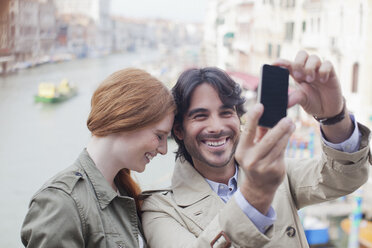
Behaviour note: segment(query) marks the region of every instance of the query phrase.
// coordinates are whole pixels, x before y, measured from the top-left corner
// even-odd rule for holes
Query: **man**
[[[367,180],[370,159],[369,148],[369,129],[356,123],[353,116],[348,113],[338,80],[331,63],[327,61],[323,62],[316,56],[300,51],[294,62],[279,60],[274,64],[287,68],[298,84],[298,89],[289,95],[288,106],[300,104],[306,112],[322,120],[321,128],[323,139],[321,159],[283,159],[287,143],[295,128],[293,122],[287,117],[282,119],[276,126],[269,130],[257,126],[258,121],[263,112],[263,107],[260,103],[250,109],[248,118],[242,132],[240,132],[240,118],[243,113],[244,100],[240,97],[241,89],[224,72],[216,68],[193,69],[183,72],[173,90],[178,109],[172,133],[178,144],[177,159],[170,190],[153,194],[144,201],[142,218],[144,230],[149,246],[153,248],[163,247],[308,247],[302,226],[296,211],[305,206],[336,198],[354,191]]]

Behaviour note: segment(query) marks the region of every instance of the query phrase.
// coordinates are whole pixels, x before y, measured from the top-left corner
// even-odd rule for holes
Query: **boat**
[[[48,83],[44,82],[39,84],[38,89],[38,93],[34,96],[35,102],[54,103],[61,102],[66,100],[76,95],[77,93],[77,89],[75,86],[71,85],[67,79],[63,79],[60,83],[61,84],[56,85],[53,83]]]

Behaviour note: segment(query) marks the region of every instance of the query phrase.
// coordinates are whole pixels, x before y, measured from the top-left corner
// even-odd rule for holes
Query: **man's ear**
[[[183,138],[183,129],[181,124],[179,123],[174,123],[173,130],[175,135],[179,140],[183,140],[184,136]]]

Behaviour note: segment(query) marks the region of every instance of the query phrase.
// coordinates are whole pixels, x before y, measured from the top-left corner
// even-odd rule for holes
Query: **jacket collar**
[[[174,170],[171,184],[175,199],[176,203],[180,206],[188,206],[193,204],[199,201],[208,196],[213,195],[217,196],[203,176],[187,161],[183,159],[177,159]],[[242,181],[244,177],[243,171],[238,167],[238,187]]]
[[[80,155],[78,159],[82,167],[91,183],[101,209],[105,209],[110,203],[114,198],[118,196],[116,192],[112,188],[102,174],[98,169],[86,150],[85,148]]]
[[[238,172],[239,170],[237,165],[235,165],[235,173],[233,177],[229,179],[228,185],[230,188],[230,184],[234,184],[234,188],[237,188]],[[215,182],[205,178],[205,179],[208,183],[212,189],[212,190],[218,194],[220,190],[219,188],[221,184],[222,183]]]

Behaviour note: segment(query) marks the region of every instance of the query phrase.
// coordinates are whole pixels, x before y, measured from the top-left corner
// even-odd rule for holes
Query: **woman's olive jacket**
[[[32,197],[26,217],[21,230],[21,237],[23,244],[27,247],[64,247],[68,248],[81,247],[103,248],[120,247],[139,247],[138,236],[140,233],[140,226],[135,204],[134,199],[128,196],[123,190],[119,188],[121,197],[114,191],[97,168],[85,148],[74,164],[58,174],[50,180]]]

